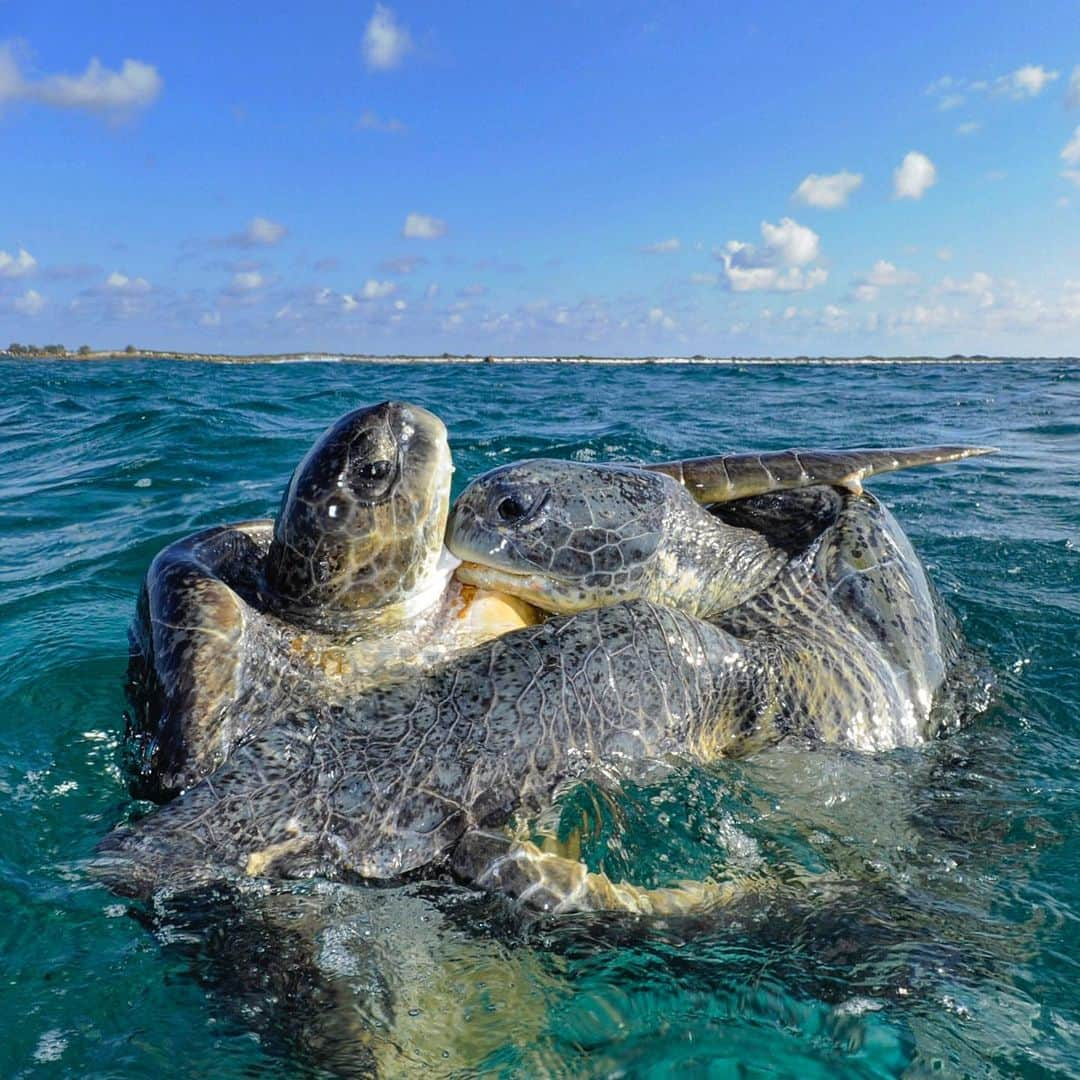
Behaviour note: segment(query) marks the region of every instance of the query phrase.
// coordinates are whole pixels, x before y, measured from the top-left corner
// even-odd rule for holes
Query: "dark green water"
[[[711,1076],[1079,1075],[1077,786],[1080,751],[1080,370],[1060,363],[899,367],[652,367],[71,364],[38,362],[0,367],[0,941],[0,1076],[288,1075],[370,1056],[400,1075]],[[739,918],[658,923],[597,917],[536,920],[448,885],[267,897],[263,931],[208,906],[150,930],[79,873],[79,861],[129,808],[117,763],[127,627],[141,575],[160,546],[203,525],[272,513],[291,469],[317,433],[343,411],[391,396],[426,404],[448,422],[460,483],[480,470],[528,455],[630,460],[792,445],[847,446],[969,441],[1000,446],[999,457],[883,478],[872,486],[892,507],[999,680],[993,705],[965,730],[926,749],[867,757],[784,747],[706,770],[683,765],[626,788],[616,806],[586,788],[567,795],[566,814],[589,811],[593,865],[653,885],[730,865],[766,863],[792,879],[791,902]]]

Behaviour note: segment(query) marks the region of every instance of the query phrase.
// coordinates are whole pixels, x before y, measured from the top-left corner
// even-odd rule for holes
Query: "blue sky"
[[[139,4],[0,1],[0,339],[242,352],[308,349],[381,353],[816,354],[1080,354],[1080,6],[1074,0],[1036,4],[764,5],[597,3],[341,4]]]

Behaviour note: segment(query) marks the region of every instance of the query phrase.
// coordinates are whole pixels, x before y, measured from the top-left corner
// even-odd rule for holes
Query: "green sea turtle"
[[[345,701],[372,683],[392,681],[498,634],[533,622],[535,613],[522,602],[478,591],[451,578],[456,561],[443,549],[452,467],[445,426],[435,415],[415,405],[391,402],[347,413],[324,432],[293,472],[275,520],[250,521],[204,530],[164,548],[146,575],[133,628],[128,694],[133,710],[127,738],[133,794],[162,801],[213,771],[243,736],[278,714],[284,701]]]
[[[906,536],[888,509],[861,488],[861,479],[879,472],[988,453],[983,448],[933,447],[883,451],[801,452],[702,459],[643,467],[540,460],[505,465],[473,481],[457,499],[448,526],[447,545],[463,561],[456,574],[465,582],[516,596],[546,610],[565,614],[642,597],[711,620],[737,637],[747,658],[749,674],[736,731],[722,730],[718,752],[794,730],[865,751],[915,744],[933,735],[932,705],[954,649],[955,631]]]
[[[820,484],[856,482],[873,471],[963,457],[978,450],[961,449],[814,458],[825,466],[777,482],[771,458],[762,456],[764,488],[811,486],[790,496],[801,508],[796,523],[759,531],[708,515],[665,470],[547,464],[537,500],[516,482],[494,502],[488,495],[508,474],[481,480],[455,515],[449,538],[460,550],[491,509],[519,546],[495,567],[512,575],[525,566],[531,577],[568,538],[553,543],[545,524],[560,521],[555,508],[570,508],[574,542],[583,544],[570,605],[606,602],[613,588],[622,588],[620,602],[550,619],[490,641],[407,683],[376,688],[344,702],[284,703],[275,722],[240,745],[212,777],[132,826],[117,829],[100,844],[96,871],[120,890],[138,895],[229,876],[260,875],[394,879],[450,863],[459,876],[558,910],[613,907],[642,911],[679,911],[725,902],[746,892],[742,881],[648,890],[609,881],[573,860],[513,840],[506,828],[515,818],[532,819],[549,805],[557,787],[599,765],[617,767],[674,753],[704,760],[789,734],[815,736],[862,749],[911,744],[932,733],[928,695],[940,687],[954,633],[941,619],[923,570],[891,516],[873,498],[829,491]],[[715,616],[709,621],[643,597],[650,590],[629,588],[635,566],[669,552],[659,538],[685,523],[698,557],[751,550],[734,577],[675,559],[674,600]],[[709,603],[693,602],[682,578],[709,581]],[[777,507],[743,502],[744,517],[766,523]],[[611,510],[611,519],[574,519],[579,508]],[[691,472],[731,475],[715,458],[711,467],[697,461]],[[621,565],[596,562],[609,547],[621,552]],[[494,557],[489,547],[466,552],[474,562]],[[745,597],[740,582],[749,574],[758,590]],[[716,489],[705,483],[697,495],[712,504]],[[695,530],[717,538],[701,546]],[[536,473],[509,474],[532,483]]]

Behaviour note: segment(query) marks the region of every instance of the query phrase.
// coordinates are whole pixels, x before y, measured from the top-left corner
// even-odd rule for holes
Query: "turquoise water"
[[[620,367],[308,364],[230,367],[160,363],[76,364],[4,363],[0,429],[0,930],[5,962],[0,984],[0,1076],[284,1075],[377,1062],[385,1073],[536,1076],[716,1076],[1079,1075],[1077,785],[1080,756],[1080,371],[1063,363],[893,366]],[[708,769],[681,764],[626,786],[616,803],[587,787],[567,794],[564,815],[586,822],[587,856],[610,873],[655,885],[731,865],[770,865],[793,882],[788,902],[732,918],[655,922],[597,917],[538,919],[447,884],[281,896],[264,900],[262,929],[209,900],[201,911],[142,920],[80,873],[79,862],[129,807],[118,765],[127,627],[141,575],[160,546],[203,525],[272,513],[291,469],[315,436],[342,411],[391,396],[428,405],[448,422],[460,484],[479,471],[525,455],[641,460],[728,450],[972,441],[1000,446],[998,457],[881,478],[872,487],[892,506],[998,679],[992,705],[966,729],[926,749],[870,757],[783,747]]]

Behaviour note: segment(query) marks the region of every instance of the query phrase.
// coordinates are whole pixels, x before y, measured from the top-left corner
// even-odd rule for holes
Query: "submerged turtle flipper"
[[[606,874],[590,872],[584,862],[542,850],[532,842],[515,840],[506,833],[484,830],[468,831],[457,844],[450,864],[456,875],[472,884],[504,893],[534,909],[553,914],[589,911],[619,911],[633,914],[671,916],[700,914],[722,908],[761,891],[763,883],[753,878],[723,882],[685,880],[668,887],[648,889],[625,882],[613,882]]]
[[[971,446],[930,446],[902,448],[837,450],[788,450],[769,453],[747,453],[688,459],[642,466],[646,471],[659,472],[677,479],[701,504],[725,502],[779,490],[787,490],[825,484],[846,488],[858,494],[863,480],[876,474],[924,465],[944,463],[996,452],[996,448]]]

